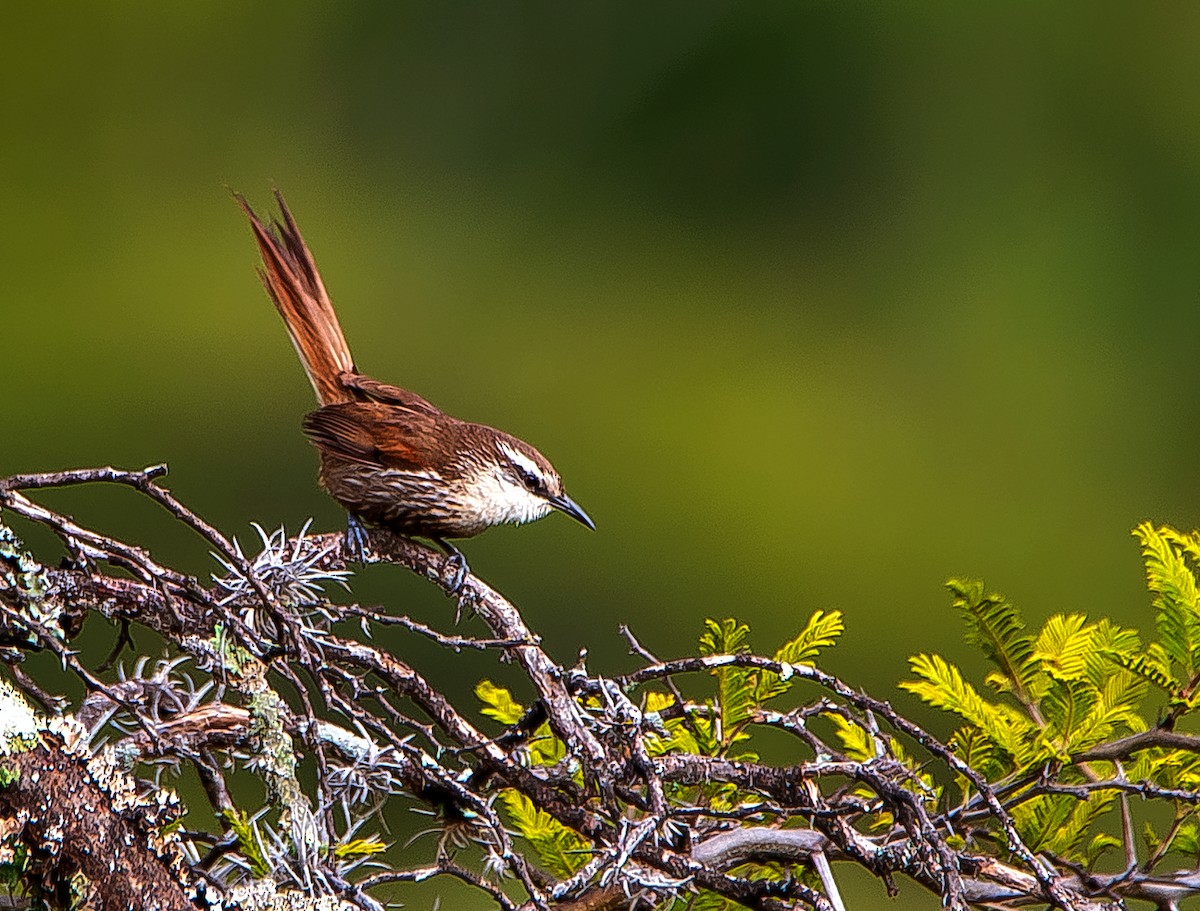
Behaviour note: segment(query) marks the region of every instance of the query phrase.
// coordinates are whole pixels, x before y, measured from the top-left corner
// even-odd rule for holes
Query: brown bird
[[[557,509],[593,529],[593,521],[565,492],[561,478],[549,461],[529,443],[492,427],[454,418],[414,392],[384,383],[358,371],[314,261],[279,190],[274,191],[282,219],[267,227],[239,193],[234,196],[250,221],[264,263],[260,276],[284,323],[321,406],[303,418],[303,430],[320,452],[320,485],[350,513],[349,543],[360,557],[367,541],[360,520],[403,535],[430,538],[460,563],[460,582],[466,566],[461,554],[446,539],[471,537],[494,525],[532,522]]]

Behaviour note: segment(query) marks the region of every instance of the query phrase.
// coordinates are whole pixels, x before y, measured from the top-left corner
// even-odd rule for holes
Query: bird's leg
[[[444,538],[434,537],[432,541],[447,554],[447,559],[440,569],[444,573],[452,568],[454,572],[453,581],[448,590],[448,594],[455,598],[459,595],[469,569],[464,555],[460,550]]]
[[[359,518],[352,513],[347,513],[347,528],[344,541],[344,547],[348,555],[358,562],[365,563],[367,548],[369,544],[369,534],[365,526]]]

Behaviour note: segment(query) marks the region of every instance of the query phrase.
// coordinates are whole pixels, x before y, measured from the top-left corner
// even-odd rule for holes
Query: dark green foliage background
[[[418,390],[449,410],[520,433],[550,454],[600,528],[593,535],[558,516],[529,529],[496,531],[466,546],[474,568],[512,597],[563,660],[586,644],[595,670],[625,665],[615,626],[625,620],[663,656],[692,649],[704,616],[740,616],[768,653],[817,608],[844,610],[848,633],[824,665],[928,718],[894,686],[915,651],[939,651],[976,670],[941,583],[950,574],[979,576],[1017,600],[1034,626],[1052,611],[1081,611],[1149,629],[1151,616],[1131,527],[1143,517],[1189,529],[1200,521],[1195,455],[1200,441],[1200,311],[1200,7],[1176,4],[832,4],[212,4],[24,4],[5,11],[0,98],[0,371],[6,414],[0,434],[0,472],[169,461],[173,490],[228,532],[249,535],[248,523],[340,525],[341,516],[313,485],[315,458],[297,428],[312,396],[254,273],[255,249],[226,186],[265,208],[272,180],[284,190],[317,255],[362,369]],[[163,556],[207,574],[204,550],[126,492],[72,492],[53,501],[88,523],[158,545]],[[446,603],[396,570],[373,569],[355,591],[432,621],[448,617]],[[494,667],[468,657],[439,672],[458,694]]]

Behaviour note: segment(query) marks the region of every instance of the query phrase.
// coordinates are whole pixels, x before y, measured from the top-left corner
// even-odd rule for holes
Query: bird
[[[319,483],[348,512],[347,547],[362,560],[370,539],[364,525],[379,527],[403,536],[429,539],[459,564],[454,586],[459,587],[467,569],[464,556],[448,539],[470,538],[493,526],[533,522],[557,510],[594,530],[595,526],[588,514],[566,494],[559,472],[534,446],[515,436],[492,427],[451,416],[415,392],[382,382],[358,370],[315,262],[279,189],[274,190],[280,217],[269,224],[260,219],[241,193],[232,194],[250,223],[263,263],[258,273],[283,322],[318,400],[318,407],[302,419],[303,432],[320,453]]]

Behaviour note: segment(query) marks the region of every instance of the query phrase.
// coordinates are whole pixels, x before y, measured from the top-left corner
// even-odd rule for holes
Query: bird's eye
[[[540,485],[538,477],[530,471],[521,470],[520,475],[523,483],[528,490],[536,492]]]

